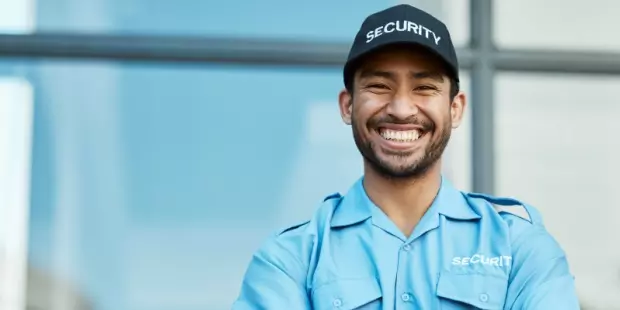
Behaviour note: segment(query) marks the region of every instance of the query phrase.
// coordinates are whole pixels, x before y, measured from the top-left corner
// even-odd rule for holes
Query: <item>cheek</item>
[[[351,118],[353,130],[357,133],[358,136],[366,136],[368,129],[367,131],[368,118],[366,117],[361,113],[360,112],[353,109]]]
[[[360,98],[353,103],[353,107],[352,112],[353,116],[360,125],[365,126],[369,123],[368,122],[373,116],[378,115],[385,105],[383,102],[385,100],[380,100],[380,98],[376,98],[369,96],[360,96]]]
[[[449,106],[444,102],[436,102],[432,104],[425,107],[427,108],[423,111],[427,116],[434,124],[436,130],[443,130],[446,126],[450,128],[452,121],[452,112]]]

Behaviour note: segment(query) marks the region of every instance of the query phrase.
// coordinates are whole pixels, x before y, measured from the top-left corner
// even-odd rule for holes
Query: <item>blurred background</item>
[[[0,310],[167,310],[230,309],[251,255],[268,234],[283,226],[309,217],[322,197],[337,191],[344,192],[362,173],[361,160],[348,128],[340,122],[336,97],[342,86],[341,66],[363,17],[399,2],[394,0],[287,1],[141,0],[0,0]],[[616,178],[620,173],[620,142],[612,136],[619,131],[620,47],[620,3],[616,0],[505,0],[414,0],[406,2],[418,5],[446,21],[458,46],[464,90],[471,96],[465,124],[455,131],[445,158],[444,174],[462,189],[517,197],[540,208],[548,228],[567,252],[585,309],[620,309],[620,212]]]

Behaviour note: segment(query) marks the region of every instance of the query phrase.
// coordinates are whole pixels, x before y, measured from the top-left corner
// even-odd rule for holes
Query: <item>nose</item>
[[[410,96],[404,95],[395,96],[387,106],[386,111],[389,115],[397,119],[405,120],[419,113],[419,111],[417,106]]]

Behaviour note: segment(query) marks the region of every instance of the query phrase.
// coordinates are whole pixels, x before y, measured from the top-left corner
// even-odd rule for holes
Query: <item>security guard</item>
[[[536,209],[517,200],[462,192],[452,186],[441,174],[441,157],[453,130],[460,124],[467,99],[459,89],[457,57],[448,30],[444,24],[424,11],[402,4],[373,14],[364,21],[357,35],[344,68],[344,89],[338,97],[342,120],[351,126],[354,140],[364,159],[364,174],[345,195],[335,194],[326,198],[310,221],[286,228],[273,236],[255,253],[247,270],[234,310],[373,309],[579,309],[574,283],[564,251],[546,230]]]

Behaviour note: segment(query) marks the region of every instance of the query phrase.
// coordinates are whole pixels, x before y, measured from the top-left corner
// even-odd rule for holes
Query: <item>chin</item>
[[[396,161],[392,158],[390,159],[379,159],[378,163],[373,164],[374,168],[381,174],[387,177],[394,178],[413,178],[418,177],[424,174],[428,169],[421,165],[420,159],[396,160]]]

